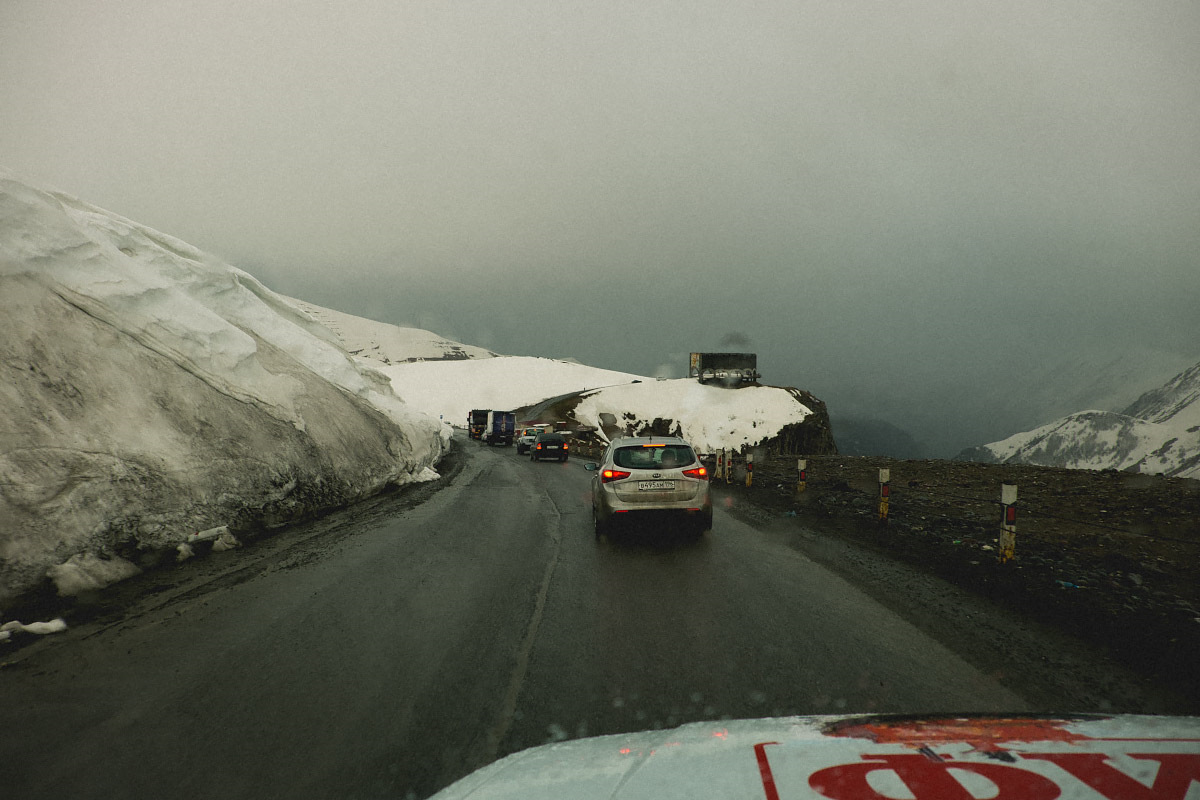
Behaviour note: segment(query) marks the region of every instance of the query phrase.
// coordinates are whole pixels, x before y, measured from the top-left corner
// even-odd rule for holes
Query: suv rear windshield
[[[686,445],[663,445],[661,446],[649,446],[621,447],[614,452],[613,459],[616,466],[624,468],[645,469],[668,469],[692,464],[696,460],[692,449]]]
[[[564,440],[562,435],[558,434],[539,434],[536,441],[540,443],[561,444]]]

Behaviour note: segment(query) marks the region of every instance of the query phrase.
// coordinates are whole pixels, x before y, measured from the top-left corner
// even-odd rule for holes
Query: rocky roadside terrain
[[[1200,705],[1200,481],[1134,474],[934,460],[902,460],[868,457],[822,456],[808,458],[806,491],[797,492],[797,458],[776,456],[756,463],[752,487],[746,488],[744,467],[737,464],[733,483],[717,485],[718,496],[752,507],[759,516],[771,517],[882,552],[1012,611],[1085,640],[1156,684],[1167,686]],[[1005,565],[998,562],[997,541],[1001,521],[1000,487],[1004,482],[1018,486],[1016,558]],[[879,469],[890,471],[890,498],[886,524],[879,521]]]

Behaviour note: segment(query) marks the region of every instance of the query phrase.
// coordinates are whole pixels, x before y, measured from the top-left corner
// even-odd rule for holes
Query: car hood
[[[617,800],[708,797],[786,800],[790,798],[964,800],[975,798],[1022,800],[1153,798],[1184,800],[1193,780],[1200,784],[1200,717],[1165,717],[1134,715],[1045,716],[840,716],[796,717],[689,724],[672,730],[612,735],[545,745],[513,754],[468,776],[434,796],[436,800],[503,798],[526,800]]]

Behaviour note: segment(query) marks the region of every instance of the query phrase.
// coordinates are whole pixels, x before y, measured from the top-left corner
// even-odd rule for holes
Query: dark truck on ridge
[[[757,356],[753,353],[708,353],[692,352],[690,356],[689,377],[697,378],[702,385],[711,382],[727,386],[735,387],[745,383],[756,383],[760,375],[757,369]]]

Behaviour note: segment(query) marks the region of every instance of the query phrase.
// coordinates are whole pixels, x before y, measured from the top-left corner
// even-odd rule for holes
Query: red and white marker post
[[[1002,522],[1000,535],[998,540],[999,548],[998,561],[1003,564],[1010,561],[1014,558],[1016,525],[1016,512],[1015,505],[1017,498],[1017,485],[1002,484],[1001,489]]]
[[[888,511],[890,495],[890,469],[879,469],[879,482],[880,486],[878,520],[879,524],[886,525],[888,521]]]

